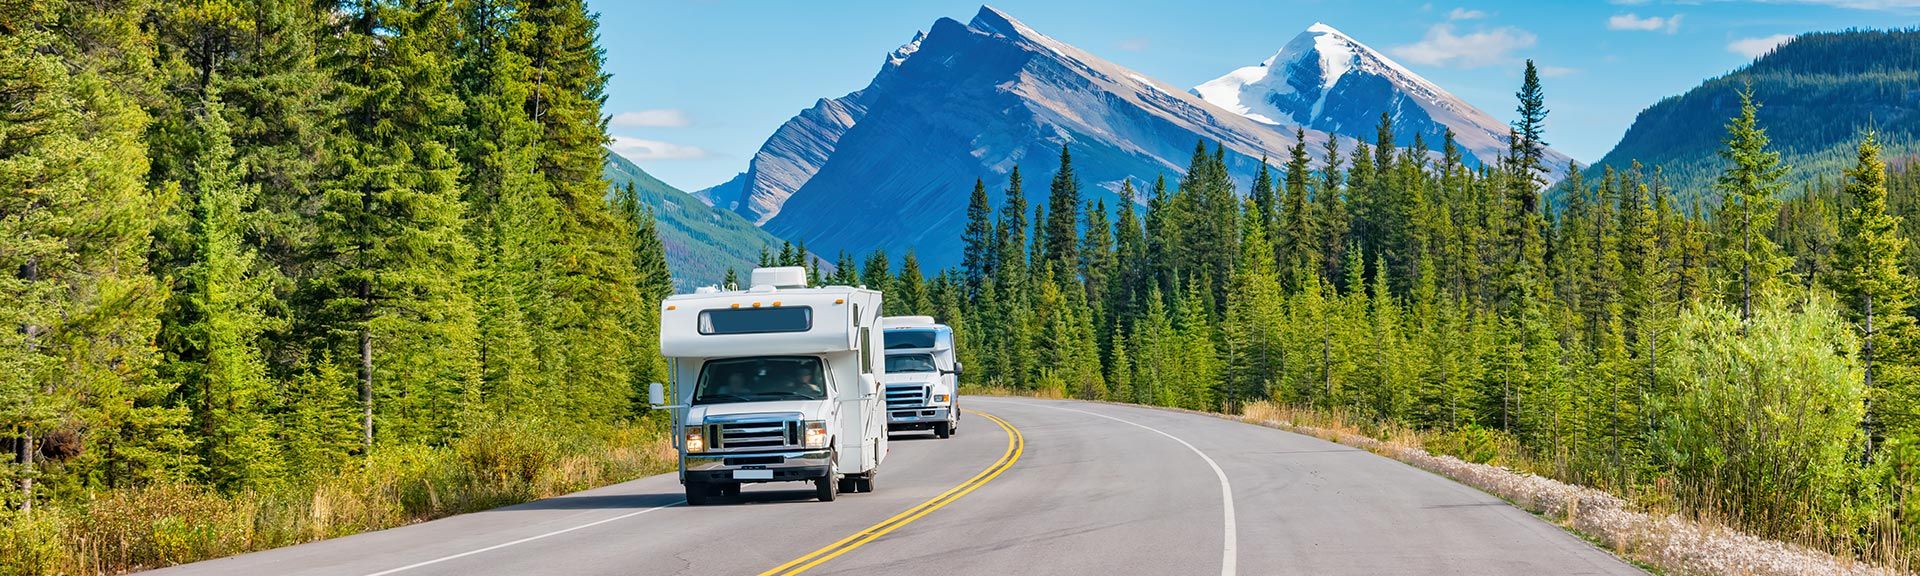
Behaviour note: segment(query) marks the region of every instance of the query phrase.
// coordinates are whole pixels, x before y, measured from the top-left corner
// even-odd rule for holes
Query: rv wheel
[[[935,423],[934,431],[937,438],[946,439],[951,437],[952,431],[951,423],[945,422]]]
[[[822,502],[831,502],[835,500],[838,492],[839,484],[836,464],[830,462],[829,467],[825,475],[816,480],[816,498]]]

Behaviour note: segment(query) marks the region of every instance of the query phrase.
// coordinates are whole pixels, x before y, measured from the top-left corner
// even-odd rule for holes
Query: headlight
[[[948,401],[949,396],[945,394],[937,394],[933,396],[932,402],[937,403],[943,403]]]
[[[684,445],[687,452],[692,453],[704,452],[705,448],[703,427],[698,425],[688,425],[685,429],[685,440]]]
[[[803,447],[810,449],[827,448],[829,439],[826,423],[820,420],[811,420],[803,422]]]

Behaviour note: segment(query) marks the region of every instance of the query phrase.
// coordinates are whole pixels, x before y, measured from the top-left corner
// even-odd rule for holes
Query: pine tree
[[[1783,185],[1780,181],[1789,169],[1779,161],[1779,153],[1768,149],[1769,139],[1764,129],[1758,126],[1756,115],[1759,105],[1754,101],[1752,89],[1740,91],[1741,112],[1727,124],[1726,148],[1719,153],[1731,164],[1715,183],[1723,195],[1716,221],[1721,222],[1717,262],[1723,269],[1727,285],[1723,291],[1728,301],[1737,303],[1742,321],[1751,319],[1755,294],[1771,291],[1786,263],[1770,235],[1777,216],[1776,197]]]
[[[345,7],[349,16],[337,19],[327,64],[335,78],[332,98],[341,102],[340,113],[329,120],[333,151],[325,169],[317,237],[306,265],[312,273],[303,290],[308,333],[345,357],[359,360],[362,450],[373,448],[377,417],[396,426],[387,435],[397,438],[428,438],[448,430],[459,407],[453,406],[472,374],[474,326],[470,300],[455,280],[471,263],[471,251],[460,230],[463,210],[456,183],[458,166],[448,147],[438,139],[461,106],[448,87],[447,60],[440,52],[443,14],[388,2],[364,2]]]
[[[1163,294],[1170,294],[1179,280],[1181,272],[1177,258],[1178,237],[1182,231],[1163,175],[1158,176],[1148,199],[1144,221],[1147,265],[1154,286]]]
[[[969,201],[966,227],[963,233],[963,258],[961,268],[968,301],[974,301],[992,273],[995,246],[991,210],[983,180],[977,179]]]
[[[178,393],[192,414],[204,479],[216,487],[232,489],[262,485],[281,475],[272,420],[265,417],[277,404],[259,343],[260,336],[272,328],[266,313],[273,296],[253,253],[242,242],[242,209],[256,193],[252,186],[242,186],[219,96],[209,93],[194,121],[197,153],[188,160],[189,178],[183,187],[193,211],[187,232],[191,243],[185,265],[180,268],[161,339],[168,356],[164,371],[179,383]]]
[[[1277,215],[1280,208],[1276,197],[1274,179],[1270,172],[1270,165],[1267,157],[1263,155],[1260,162],[1260,166],[1255,175],[1249,196],[1254,208],[1248,212],[1254,217],[1260,219],[1264,227],[1270,230],[1276,229],[1278,222]]]
[[[1019,169],[1016,165],[1010,174],[1008,187],[1004,193],[1004,199],[995,226],[996,230],[997,246],[994,252],[998,259],[992,266],[1003,295],[1023,295],[1027,270],[1027,206]]]
[[[539,279],[548,228],[556,212],[535,169],[538,125],[521,109],[531,90],[524,79],[530,76],[526,57],[509,44],[530,30],[511,3],[498,0],[470,0],[454,6],[460,22],[454,44],[458,57],[453,86],[465,106],[456,151],[464,168],[460,185],[468,211],[467,234],[475,248],[475,263],[465,288],[474,298],[478,325],[477,358],[480,363],[481,399],[503,412],[517,412],[534,405],[539,368],[536,354],[551,347],[549,332],[537,325],[548,316],[550,284]]]
[[[1278,270],[1288,287],[1296,289],[1302,281],[1301,275],[1318,274],[1323,259],[1320,248],[1322,239],[1313,205],[1309,204],[1310,159],[1304,136],[1304,129],[1296,129],[1296,144],[1289,148],[1289,160],[1286,166],[1285,197],[1277,225],[1278,253]]]
[[[933,315],[933,303],[929,294],[926,280],[921,270],[918,259],[914,251],[910,250],[904,255],[900,274],[889,283],[890,291],[886,300],[888,304],[897,301],[897,309],[888,313],[896,313],[904,315]]]
[[[1078,257],[1076,252],[1078,239],[1079,213],[1082,201],[1079,191],[1079,186],[1071,165],[1071,158],[1067,148],[1064,144],[1061,148],[1059,167],[1050,185],[1049,198],[1046,208],[1050,215],[1046,220],[1044,237],[1036,232],[1036,253],[1059,281],[1069,282],[1077,268]],[[1036,227],[1043,220],[1036,217]]]
[[[42,440],[59,429],[93,428],[83,439],[103,453],[116,444],[151,457],[115,456],[101,468],[70,470],[77,477],[100,472],[108,485],[145,479],[180,479],[182,414],[159,406],[168,393],[166,382],[150,378],[156,310],[164,292],[142,263],[151,238],[152,216],[166,207],[142,181],[150,166],[141,138],[149,119],[139,105],[153,56],[150,34],[142,27],[141,5],[72,6],[64,2],[29,2],[0,7],[0,135],[0,223],[0,315],[0,426],[11,436],[15,464],[6,476],[19,488],[3,500],[29,511],[37,499],[35,482],[62,483],[60,468],[43,468],[38,460]]]
[[[1166,406],[1173,404],[1168,382],[1174,375],[1171,363],[1178,353],[1173,347],[1175,343],[1172,324],[1163,295],[1156,286],[1151,285],[1147,288],[1144,307],[1140,316],[1133,325],[1130,340],[1134,348],[1134,373],[1131,379],[1134,401],[1142,404]]]
[[[1108,307],[1108,299],[1117,264],[1112,233],[1115,229],[1109,225],[1107,208],[1103,200],[1084,206],[1083,234],[1078,240],[1078,271],[1084,285],[1084,299],[1097,324],[1104,326],[1110,313]]]
[[[1858,146],[1856,164],[1847,170],[1844,191],[1851,202],[1842,221],[1841,240],[1836,250],[1836,274],[1827,277],[1843,303],[1843,309],[1861,332],[1860,355],[1867,394],[1865,416],[1862,426],[1866,441],[1864,459],[1871,463],[1876,447],[1888,436],[1888,425],[1898,426],[1910,438],[1915,422],[1913,417],[1902,417],[1906,407],[1893,402],[1876,402],[1876,398],[1898,398],[1912,394],[1889,394],[1895,387],[1910,388],[1913,384],[1911,350],[1915,327],[1913,317],[1906,312],[1912,307],[1917,282],[1900,267],[1907,240],[1899,234],[1903,219],[1888,213],[1888,195],[1884,163],[1880,158],[1880,147],[1873,132],[1867,132]]]
[[[627,220],[632,231],[630,248],[638,295],[646,305],[633,307],[633,315],[627,328],[638,342],[658,341],[659,336],[659,302],[673,293],[672,279],[666,258],[665,247],[658,234],[658,222],[651,208],[642,206],[633,184],[629,182],[618,190],[614,204]],[[665,380],[668,376],[663,358],[649,351],[633,354],[630,381],[637,385]]]
[[[1114,276],[1110,285],[1107,308],[1114,324],[1131,323],[1143,309],[1147,290],[1153,282],[1148,240],[1137,213],[1139,198],[1129,179],[1122,183],[1121,200],[1114,227]]]
[[[1242,403],[1271,399],[1274,393],[1269,389],[1274,377],[1283,372],[1280,328],[1284,321],[1284,298],[1275,268],[1272,250],[1256,205],[1249,203],[1246,216],[1241,219],[1241,255],[1232,280],[1222,330],[1225,376],[1223,400],[1228,411],[1237,411]]]
[[[1513,122],[1514,133],[1518,137],[1514,141],[1516,170],[1522,182],[1518,185],[1523,192],[1520,197],[1522,209],[1529,212],[1539,211],[1537,187],[1546,180],[1548,169],[1544,162],[1545,148],[1548,144],[1543,138],[1545,118],[1549,111],[1546,107],[1537,67],[1529,58],[1525,64],[1522,88],[1515,94],[1519,102],[1516,111],[1520,117]]]
[[[870,289],[888,293],[892,291],[893,277],[890,270],[890,257],[882,250],[876,250],[869,254],[861,269],[860,282]]]
[[[1315,198],[1314,221],[1319,224],[1319,250],[1323,257],[1320,272],[1328,282],[1338,286],[1349,240],[1350,216],[1344,190],[1344,176],[1340,166],[1342,162],[1337,139],[1329,138],[1325,146],[1325,165],[1322,173],[1323,181]]]

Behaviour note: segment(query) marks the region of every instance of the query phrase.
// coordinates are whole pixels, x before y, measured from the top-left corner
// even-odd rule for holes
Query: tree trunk
[[[1742,334],[1745,334],[1746,328],[1752,319],[1751,302],[1751,265],[1754,258],[1752,251],[1752,241],[1751,206],[1748,202],[1743,200],[1742,207],[1742,265],[1741,274],[1742,282],[1741,305]]]
[[[1874,322],[1875,316],[1873,295],[1870,291],[1864,295],[1865,304],[1864,327],[1865,336],[1863,344],[1864,378],[1865,388],[1863,398],[1864,408],[1862,426],[1865,438],[1865,449],[1863,453],[1863,463],[1871,464],[1875,450],[1876,431],[1873,416],[1872,398],[1874,393],[1874,354],[1875,335]]]
[[[370,454],[373,443],[374,424],[373,417],[373,373],[374,367],[372,351],[372,339],[370,327],[363,327],[360,336],[360,376],[359,389],[362,408],[362,433],[363,453]]]
[[[31,425],[21,426],[21,433],[16,445],[18,462],[22,469],[18,484],[22,496],[20,508],[22,512],[31,512],[33,501],[35,452],[33,429]],[[29,323],[22,327],[27,356],[37,355],[37,337],[42,329],[39,325]],[[21,271],[22,278],[30,285],[39,281],[37,257],[29,257]]]

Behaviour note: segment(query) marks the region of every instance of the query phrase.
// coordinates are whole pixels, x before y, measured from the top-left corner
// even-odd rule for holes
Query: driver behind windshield
[[[698,404],[804,399],[821,399],[826,396],[824,387],[819,377],[820,364],[817,358],[748,358],[711,361],[703,368],[701,383],[693,403]]]

